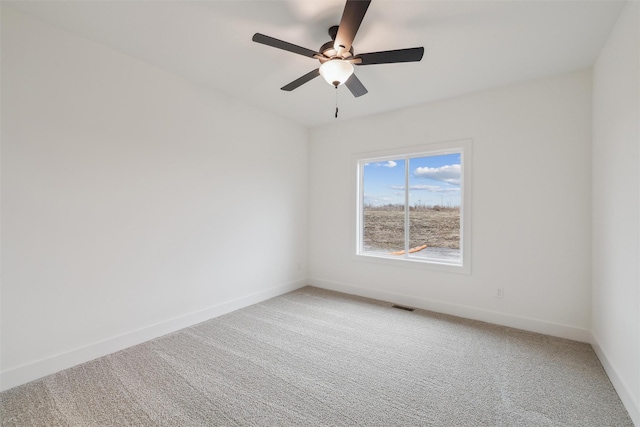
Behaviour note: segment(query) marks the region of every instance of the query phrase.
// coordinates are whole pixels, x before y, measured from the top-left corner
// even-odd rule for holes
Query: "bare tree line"
[[[409,206],[409,212],[418,211],[442,211],[459,212],[461,207],[457,206],[444,206],[436,204],[434,205],[424,205],[420,204],[420,205]],[[364,211],[394,212],[397,211],[404,211],[405,205],[398,203],[394,204],[388,203],[390,204],[380,205],[364,204]]]

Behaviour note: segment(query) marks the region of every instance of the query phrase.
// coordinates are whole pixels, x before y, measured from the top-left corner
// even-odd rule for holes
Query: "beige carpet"
[[[2,426],[433,426],[634,426],[589,345],[423,311],[408,312],[393,308],[390,304],[307,287],[25,385],[0,393]]]

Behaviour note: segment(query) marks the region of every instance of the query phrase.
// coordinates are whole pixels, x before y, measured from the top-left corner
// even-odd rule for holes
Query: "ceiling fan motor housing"
[[[334,49],[334,40],[325,43],[320,47],[319,52],[321,53],[329,59],[331,59],[338,56],[338,52]],[[353,56],[353,46],[349,50],[339,57],[345,59]]]

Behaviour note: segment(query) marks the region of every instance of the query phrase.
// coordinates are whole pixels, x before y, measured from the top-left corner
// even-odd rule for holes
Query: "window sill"
[[[471,269],[469,263],[459,263],[452,261],[429,259],[422,259],[415,257],[401,257],[389,256],[384,254],[366,253],[362,253],[353,255],[353,260],[360,262],[366,262],[381,265],[406,268],[412,268],[442,272],[469,275],[471,274]]]

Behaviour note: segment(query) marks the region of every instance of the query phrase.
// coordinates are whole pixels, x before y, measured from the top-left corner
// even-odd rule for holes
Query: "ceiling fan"
[[[315,69],[281,88],[285,91],[292,91],[320,75],[330,84],[337,88],[344,83],[350,91],[356,98],[366,94],[367,90],[354,73],[354,65],[368,65],[407,62],[418,62],[423,58],[424,48],[420,47],[358,54],[354,54],[352,43],[370,4],[372,0],[347,0],[339,26],[329,27],[329,34],[332,40],[322,45],[318,51],[309,49],[258,33],[254,34],[252,41],[316,59],[321,63],[320,67]]]

